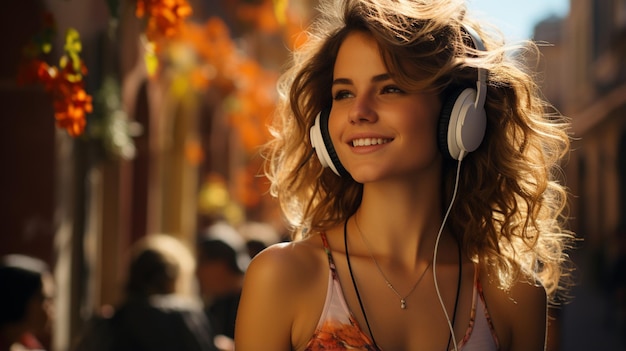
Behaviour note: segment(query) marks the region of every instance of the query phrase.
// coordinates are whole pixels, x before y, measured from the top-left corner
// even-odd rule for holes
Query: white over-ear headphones
[[[487,91],[487,72],[481,68],[477,68],[477,75],[476,88],[459,88],[448,91],[445,95],[439,120],[438,137],[439,148],[445,157],[457,160],[461,160],[467,153],[474,151],[479,147],[484,137],[486,126],[486,112],[484,108]],[[331,108],[325,108],[316,116],[314,124],[310,129],[310,141],[323,167],[330,167],[333,172],[340,176],[348,176],[349,174],[340,161],[334,148],[328,129],[328,120]],[[475,48],[480,51],[485,51],[485,46],[476,32],[468,26],[462,26],[463,30],[472,40]]]
[[[459,161],[469,152],[475,151],[480,145],[484,137],[486,126],[486,112],[484,107],[487,91],[486,77],[487,73],[484,69],[478,68],[477,75],[476,88],[459,88],[449,91],[444,98],[439,123],[438,137],[440,150],[445,156]],[[485,46],[476,32],[468,26],[463,26],[464,31],[468,34],[477,50],[485,51]]]

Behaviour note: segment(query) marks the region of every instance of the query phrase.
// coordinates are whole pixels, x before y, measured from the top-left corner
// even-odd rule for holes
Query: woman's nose
[[[356,98],[354,104],[349,113],[349,117],[350,123],[354,124],[363,123],[368,123],[374,122],[377,118],[377,114],[374,108],[372,103],[369,99],[365,98]]]

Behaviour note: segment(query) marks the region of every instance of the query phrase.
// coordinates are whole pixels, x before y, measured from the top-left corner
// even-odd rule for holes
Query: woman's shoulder
[[[485,266],[479,263],[479,278],[484,291],[485,295],[491,297],[492,301],[512,312],[516,309],[524,310],[529,307],[536,306],[543,308],[547,303],[547,296],[545,288],[531,276],[521,273],[519,278],[509,287],[505,289],[501,286],[500,281],[496,274],[488,271]]]
[[[320,259],[324,256],[324,252],[319,235],[315,235],[306,239],[274,244],[261,252],[254,257],[249,266],[246,275],[246,279],[251,280],[257,280],[265,286],[271,286],[273,285],[288,289],[297,288],[299,284],[305,284],[311,281],[310,277],[320,272]]]
[[[256,349],[259,339],[270,349],[286,349],[309,338],[313,331],[317,322],[312,316],[320,311],[324,302],[324,293],[329,276],[328,263],[324,264],[325,256],[321,239],[317,235],[306,240],[275,244],[267,248],[255,256],[249,266],[244,279],[244,285],[238,310],[235,337],[239,347],[243,349]],[[268,324],[266,319],[271,317],[272,323]]]

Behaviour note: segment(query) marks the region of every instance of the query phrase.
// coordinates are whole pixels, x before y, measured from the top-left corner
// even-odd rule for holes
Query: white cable
[[[445,315],[449,329],[451,333],[454,349],[456,351],[458,351],[458,348],[454,331],[452,323],[446,310],[446,308],[438,286],[436,272],[436,265],[437,253],[440,239],[448,217],[455,200],[457,194],[460,172],[463,155],[463,151],[459,158],[457,169],[454,189],[451,201],[445,214],[440,228],[436,239],[433,256],[433,276],[435,289],[441,306]]]

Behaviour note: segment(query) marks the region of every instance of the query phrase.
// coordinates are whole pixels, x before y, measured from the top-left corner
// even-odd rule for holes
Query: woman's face
[[[329,122],[329,130],[335,148],[342,163],[356,181],[363,183],[395,179],[410,179],[414,181],[420,172],[437,166],[436,161],[440,159],[437,147],[437,127],[441,104],[439,97],[434,93],[408,92],[396,84],[392,73],[388,71],[383,62],[377,43],[370,35],[360,32],[352,32],[346,38],[339,50],[334,68],[332,88],[333,102]]]

